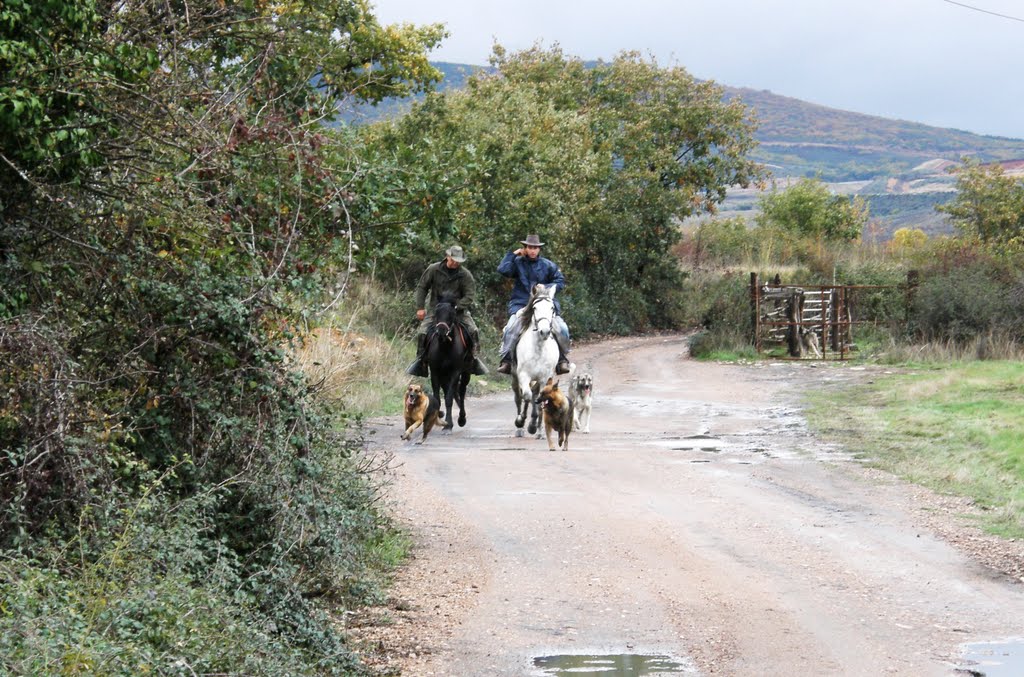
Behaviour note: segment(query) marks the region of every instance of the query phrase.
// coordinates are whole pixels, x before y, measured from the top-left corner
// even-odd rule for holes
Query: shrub
[[[752,331],[748,280],[738,273],[721,275],[710,274],[690,276],[685,287],[687,300],[687,317],[692,325],[699,325],[702,329],[691,342],[690,349],[694,356],[704,356],[711,352],[722,350],[734,351],[743,347],[750,348]]]
[[[957,342],[965,342],[977,336],[995,331],[1008,331],[1020,337],[1021,325],[1021,281],[1010,285],[997,279],[990,270],[981,265],[934,272],[926,277],[917,290],[912,305],[911,328],[918,337],[928,341],[948,339]]]

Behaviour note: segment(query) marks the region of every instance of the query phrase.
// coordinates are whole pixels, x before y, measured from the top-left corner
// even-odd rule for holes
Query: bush
[[[979,335],[995,332],[1006,332],[1019,338],[1024,337],[1021,316],[1024,306],[1020,296],[1024,286],[1020,278],[1010,284],[1000,280],[990,269],[978,265],[934,272],[926,277],[917,290],[912,303],[911,328],[915,335],[927,341],[937,340],[968,341]]]
[[[690,276],[684,288],[687,301],[686,316],[691,326],[700,326],[703,330],[695,336],[690,345],[691,354],[698,357],[721,350],[732,351],[751,348],[752,329],[749,294],[749,282],[743,275],[733,273],[722,275],[707,274]]]
[[[17,674],[191,675],[216,673],[233,674],[358,675],[362,669],[334,631],[326,613],[309,600],[292,600],[290,609],[303,608],[303,616],[285,612],[282,593],[267,595],[267,588],[252,584],[261,577],[240,578],[245,566],[230,548],[209,538],[209,517],[217,502],[214,496],[172,504],[156,490],[117,521],[103,539],[84,532],[78,544],[97,543],[98,547],[86,559],[67,559],[63,544],[42,545],[32,556],[10,554],[0,562],[0,654],[0,673]],[[307,627],[303,617],[316,621],[316,630]]]

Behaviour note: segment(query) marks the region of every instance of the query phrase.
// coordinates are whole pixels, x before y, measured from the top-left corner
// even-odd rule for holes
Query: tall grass
[[[344,410],[373,415],[400,411],[402,390],[410,378],[404,371],[414,356],[414,351],[408,338],[400,337],[388,338],[379,334],[351,331],[328,325],[315,328],[296,343],[295,354],[298,363],[312,385],[318,388],[325,399]]]
[[[949,339],[922,341],[909,343],[890,337],[885,345],[877,347],[873,358],[881,363],[893,364],[938,363],[952,363],[979,360],[992,360],[1019,361],[1024,360],[1024,345],[1014,336],[1000,332],[990,332],[964,341]]]

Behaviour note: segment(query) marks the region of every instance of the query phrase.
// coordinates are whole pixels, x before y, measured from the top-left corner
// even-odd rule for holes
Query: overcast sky
[[[815,0],[370,0],[381,23],[444,23],[450,34],[430,59],[485,66],[495,42],[511,50],[558,43],[567,54],[587,59],[610,59],[623,50],[637,50],[664,65],[681,65],[696,77],[732,86],[762,89],[835,108],[994,135],[1024,138],[1024,0],[1007,0]]]

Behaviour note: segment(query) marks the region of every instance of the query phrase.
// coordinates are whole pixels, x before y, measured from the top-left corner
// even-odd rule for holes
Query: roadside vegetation
[[[893,373],[875,376],[870,383],[838,391],[818,391],[811,396],[811,421],[826,437],[857,453],[866,463],[942,493],[967,496],[980,508],[979,527],[1008,538],[1024,538],[1024,379],[1024,352],[1018,349],[1015,359],[961,361],[955,353],[941,360],[903,364]]]
[[[445,36],[441,26],[381,27],[362,0],[304,0],[288,5],[215,0],[190,2],[182,16],[151,3],[7,1],[0,9],[0,671],[6,674],[368,674],[344,633],[343,611],[379,600],[409,544],[380,508],[389,463],[364,430],[367,416],[398,414],[413,330],[412,288],[424,267],[455,241],[465,248],[477,283],[484,358],[493,365],[508,289],[495,264],[529,232],[538,232],[570,282],[561,300],[576,337],[697,328],[693,354],[751,359],[748,272],[801,283],[901,284],[913,268],[921,281],[910,305],[880,297],[869,300],[873,324],[857,359],[921,361],[933,345],[981,358],[1016,359],[1022,335],[1021,186],[988,167],[969,163],[961,175],[959,198],[944,208],[961,229],[960,237],[932,241],[909,228],[886,243],[864,242],[871,218],[864,202],[833,196],[814,178],[766,195],[757,224],[713,218],[729,186],[766,185],[767,174],[753,158],[755,115],[718,86],[628,52],[596,65],[541,45],[515,54],[496,46],[490,70],[473,73],[462,90],[428,94],[400,118],[354,127],[336,121],[350,104],[372,104],[431,90],[439,76],[426,55]],[[965,436],[960,456],[998,464],[984,498],[1021,472],[1019,450],[970,455],[975,437]],[[937,410],[1015,426],[994,385],[984,407]],[[997,377],[969,366],[959,377],[974,383]],[[986,498],[1001,512],[1020,502]],[[706,217],[689,231],[680,222]]]
[[[676,251],[691,264],[694,295],[706,300],[699,316],[702,329],[691,342],[691,353],[703,359],[750,360],[751,326],[747,271],[757,271],[762,281],[778,276],[790,284],[890,285],[892,291],[870,290],[857,298],[859,318],[869,323],[855,326],[856,350],[849,355],[851,362],[888,365],[891,371],[855,388],[815,392],[810,398],[812,424],[826,436],[860,454],[866,462],[937,491],[970,497],[981,508],[980,527],[1012,539],[1024,536],[1024,445],[1024,380],[1024,181],[1003,175],[999,167],[968,162],[957,172],[957,197],[938,208],[950,215],[958,230],[957,236],[929,239],[921,229],[900,229],[884,244],[867,241],[860,235],[870,231],[870,215],[864,206],[830,194],[818,180],[808,179],[763,198],[759,219],[752,227],[740,219],[708,219],[690,231]]]

